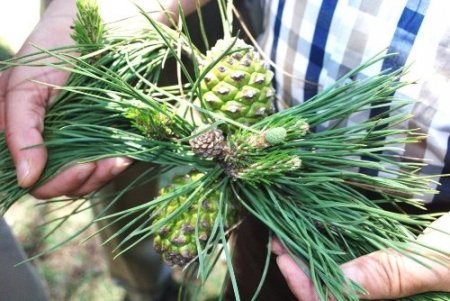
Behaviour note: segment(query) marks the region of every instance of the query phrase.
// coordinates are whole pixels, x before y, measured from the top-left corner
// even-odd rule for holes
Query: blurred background
[[[39,19],[41,12],[44,8],[45,1],[37,0],[16,0],[14,1],[2,1],[0,5],[0,40],[8,45],[11,51],[16,52],[20,47],[28,35],[37,23]]]

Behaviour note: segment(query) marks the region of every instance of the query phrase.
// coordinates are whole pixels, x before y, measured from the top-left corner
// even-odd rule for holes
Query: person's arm
[[[61,71],[49,68],[23,67],[17,67],[7,71],[0,76],[0,130],[4,130],[9,148],[17,170],[18,184],[23,187],[30,187],[38,180],[46,164],[47,158],[47,149],[43,146],[24,149],[29,146],[43,143],[42,135],[44,126],[43,122],[47,106],[56,92],[49,88],[30,81],[35,80],[62,86],[69,75]],[[76,165],[65,170],[42,186],[34,190],[33,194],[39,198],[48,198],[63,195],[85,195],[99,188],[130,165],[131,161],[125,158],[111,158],[103,160]],[[49,49],[72,44],[70,27],[76,15],[75,0],[54,0],[47,9],[42,18],[19,52],[18,56],[36,52],[30,43]],[[105,1],[99,0],[100,11],[106,23],[140,14],[136,4],[146,11],[160,11],[157,1],[141,0],[130,1],[126,0]],[[183,0],[183,6],[186,12],[195,10],[195,1]],[[170,9],[176,13],[177,7],[177,0],[171,0],[164,3]],[[155,18],[161,20],[162,14],[156,14]],[[122,21],[120,26],[127,26],[127,21]]]
[[[396,299],[421,293],[435,291],[450,292],[450,235],[443,232],[450,233],[450,212],[435,221],[418,239],[421,243],[447,252],[447,257],[428,250],[424,255],[417,258],[428,265],[427,267],[415,261],[392,250],[382,250],[360,257],[342,265],[345,275],[359,284],[367,291],[367,295],[362,295],[361,299],[373,300],[378,299]],[[319,300],[310,280],[281,245],[279,241],[275,241],[272,250],[277,256],[277,263],[293,294],[301,301],[314,301]]]

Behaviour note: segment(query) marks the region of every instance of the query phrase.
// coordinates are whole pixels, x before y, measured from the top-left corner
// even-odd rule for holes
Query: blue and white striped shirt
[[[275,71],[274,83],[281,98],[290,105],[300,103],[315,95],[320,89],[328,86],[352,69],[381,51],[394,52],[399,54],[383,61],[363,72],[363,77],[388,68],[395,69],[405,65],[412,65],[404,80],[418,82],[414,85],[408,85],[397,92],[397,96],[406,97],[419,101],[406,109],[416,116],[404,126],[418,128],[429,137],[421,143],[404,147],[404,156],[422,159],[430,165],[422,170],[422,174],[450,174],[450,18],[448,14],[450,10],[450,1],[410,0],[385,1],[377,0],[265,0],[265,32],[261,38],[262,48],[284,72]],[[425,200],[450,204],[450,178],[440,178],[441,185],[437,187],[440,193]],[[379,109],[373,109],[367,113],[353,116],[347,122],[352,123],[377,114]]]

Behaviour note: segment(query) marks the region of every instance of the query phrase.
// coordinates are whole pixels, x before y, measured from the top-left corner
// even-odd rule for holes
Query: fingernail
[[[19,185],[25,187],[27,184],[27,179],[30,173],[30,164],[28,159],[23,159],[25,160],[21,160],[18,164],[17,171],[17,178]]]
[[[115,162],[115,164],[111,169],[111,171],[110,171],[113,176],[115,176],[119,174],[125,170],[132,162],[130,159],[126,158],[117,158]]]
[[[278,240],[279,239],[274,238],[273,240],[272,247],[272,252],[276,254],[277,255],[281,255],[286,253],[286,251],[282,245]]]

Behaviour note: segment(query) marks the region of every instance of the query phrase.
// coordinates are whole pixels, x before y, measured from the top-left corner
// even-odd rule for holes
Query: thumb
[[[43,122],[50,90],[46,88],[22,79],[29,78],[25,74],[29,68],[19,67],[11,73],[6,93],[6,125],[5,130],[6,140],[17,170],[18,183],[23,187],[28,187],[36,182],[44,168],[47,158],[47,153],[44,146],[30,147],[44,143],[43,142],[42,134],[43,130]]]
[[[448,280],[450,277],[450,261],[444,263],[442,255],[433,254],[425,255],[419,255],[409,254],[409,257],[392,250],[387,249],[379,251],[360,257],[342,265],[342,269],[347,276],[366,290],[366,294],[362,295],[361,298],[370,300],[377,299],[391,299],[403,297],[431,291],[450,291]]]

